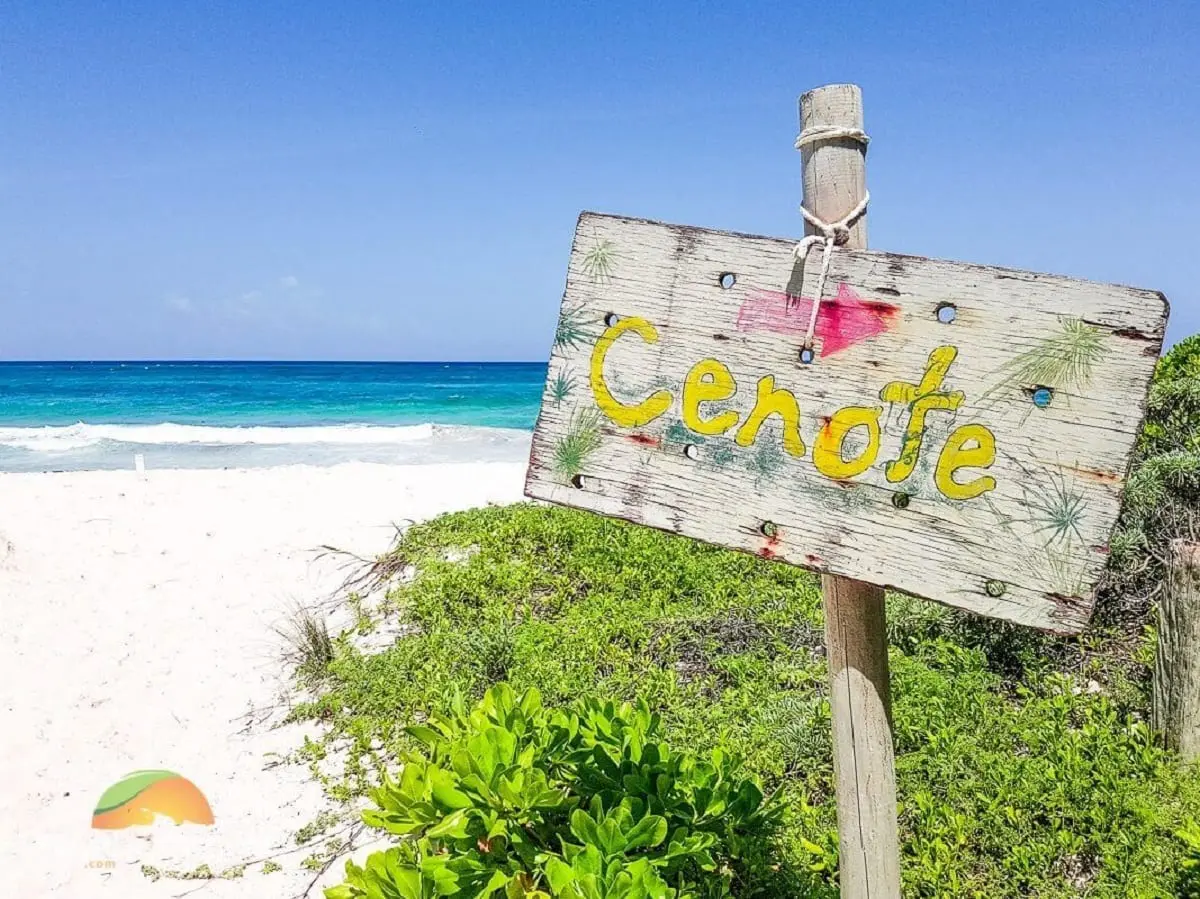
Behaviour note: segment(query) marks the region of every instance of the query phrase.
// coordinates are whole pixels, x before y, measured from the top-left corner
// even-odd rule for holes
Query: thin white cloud
[[[187,313],[192,311],[192,302],[189,297],[177,294],[168,294],[164,301],[168,307],[182,313]]]
[[[293,275],[286,275],[279,280],[282,287],[289,289],[295,288],[299,286],[299,279]]]
[[[259,290],[251,290],[242,294],[241,299],[244,301],[250,302],[258,299],[262,296],[262,292]]]

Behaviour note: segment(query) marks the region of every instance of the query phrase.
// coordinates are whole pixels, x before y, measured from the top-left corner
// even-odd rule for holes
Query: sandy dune
[[[513,464],[394,466],[347,464],[331,468],[293,467],[259,470],[126,472],[0,475],[0,713],[0,896],[112,896],[290,897],[301,893],[313,877],[298,866],[308,852],[295,850],[292,834],[319,814],[324,798],[302,768],[272,765],[273,755],[296,748],[304,731],[246,714],[270,711],[288,680],[275,631],[293,605],[327,597],[344,575],[331,560],[314,562],[315,548],[327,543],[370,556],[388,547],[396,524],[454,509],[519,499],[524,466]],[[92,809],[103,790],[131,770],[168,768],[192,780],[206,794],[215,815],[215,826],[186,825],[103,831],[90,829]],[[215,872],[286,851],[280,872],[262,875],[260,862],[236,880],[147,880],[141,866],[188,872],[203,864]]]

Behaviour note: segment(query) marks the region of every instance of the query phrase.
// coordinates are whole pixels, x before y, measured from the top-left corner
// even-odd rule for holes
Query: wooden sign
[[[1156,292],[1012,270],[867,251],[835,250],[816,321],[813,359],[801,362],[822,253],[813,251],[806,266],[793,259],[795,242],[586,213],[579,220],[525,490],[530,497],[602,513],[818,571],[847,576],[1012,622],[1058,632],[1077,632],[1089,618],[1166,323],[1166,300]]]

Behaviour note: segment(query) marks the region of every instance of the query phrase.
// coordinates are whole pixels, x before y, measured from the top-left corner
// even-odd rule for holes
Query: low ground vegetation
[[[419,629],[382,652],[364,656],[344,637],[322,677],[319,697],[296,712],[330,724],[328,740],[306,747],[317,761],[333,746],[348,746],[347,763],[328,784],[341,797],[368,794],[403,754],[420,746],[407,727],[453,711],[453,696],[478,698],[500,681],[519,692],[536,687],[548,708],[567,708],[584,696],[644,702],[660,716],[664,741],[702,755],[715,749],[744,758],[745,771],[781,797],[785,813],[767,866],[738,882],[747,895],[810,896],[835,896],[836,833],[819,593],[814,578],[798,570],[577,512],[520,505],[459,513],[411,529],[395,550],[416,570],[412,581],[392,591],[386,615],[401,616]],[[975,632],[976,623],[936,606],[896,597],[889,607],[906,892],[913,896],[1172,896],[1188,845],[1175,835],[1200,813],[1200,783],[1182,773],[1154,743],[1144,722],[1144,685],[1128,673],[1149,657],[1111,664],[1098,637],[1061,650],[1072,671],[1047,663],[1039,645],[1014,646]],[[472,550],[459,561],[448,561],[447,550]]]
[[[506,884],[498,895],[641,896],[836,897],[837,847],[821,605],[817,581],[800,570],[582,513],[527,504],[447,515],[406,531],[378,570],[411,572],[353,632],[337,637],[325,662],[303,669],[316,697],[294,713],[327,723],[327,738],[302,750],[337,798],[373,797],[370,824],[407,839],[349,874],[333,897],[476,895],[478,886]],[[888,598],[905,896],[917,897],[1078,897],[1159,899],[1200,896],[1200,779],[1159,747],[1146,725],[1156,571],[1166,539],[1194,532],[1200,489],[1200,340],[1191,339],[1164,360],[1113,555],[1114,564],[1099,625],[1080,638],[1058,639],[985,621],[902,596]],[[577,767],[624,763],[652,742],[658,756],[727,760],[723,778],[765,796],[742,840],[742,818],[687,861],[663,862],[671,842],[654,819],[633,843],[620,841],[655,814],[683,841],[699,834],[696,811],[654,812],[646,784],[624,778],[598,790]],[[505,764],[523,765],[524,784],[545,776],[549,809],[487,798],[468,759],[490,727],[514,736]],[[403,621],[407,634],[376,653],[355,649],[364,628]],[[613,836],[602,864],[575,864],[604,825]],[[487,878],[462,877],[463,891],[434,871],[454,861]],[[636,865],[627,879],[584,883],[581,875]],[[537,831],[539,844],[523,857],[511,837]],[[433,768],[450,773],[442,799],[433,803]],[[569,721],[605,720],[585,737]]]

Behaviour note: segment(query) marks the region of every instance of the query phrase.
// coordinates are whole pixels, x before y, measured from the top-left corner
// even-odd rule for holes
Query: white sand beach
[[[301,895],[314,876],[299,867],[308,850],[296,849],[293,835],[324,808],[323,795],[302,766],[273,766],[274,754],[295,750],[306,732],[298,726],[277,727],[279,696],[290,686],[282,640],[274,630],[294,607],[327,598],[346,574],[333,559],[314,560],[320,545],[332,545],[369,557],[389,547],[396,526],[445,511],[520,499],[524,465],[508,463],[391,466],[353,463],[324,468],[299,466],[253,470],[169,470],[27,474],[0,474],[0,711],[0,896],[287,897]],[[104,789],[132,770],[166,768],[191,779],[208,798],[216,820],[212,827],[187,824],[100,831],[90,829],[91,812]],[[141,866],[188,872],[206,864],[214,873],[266,857],[277,857],[284,870],[264,875],[255,863],[240,878],[199,881],[144,877]],[[321,883],[340,881],[340,864]]]

